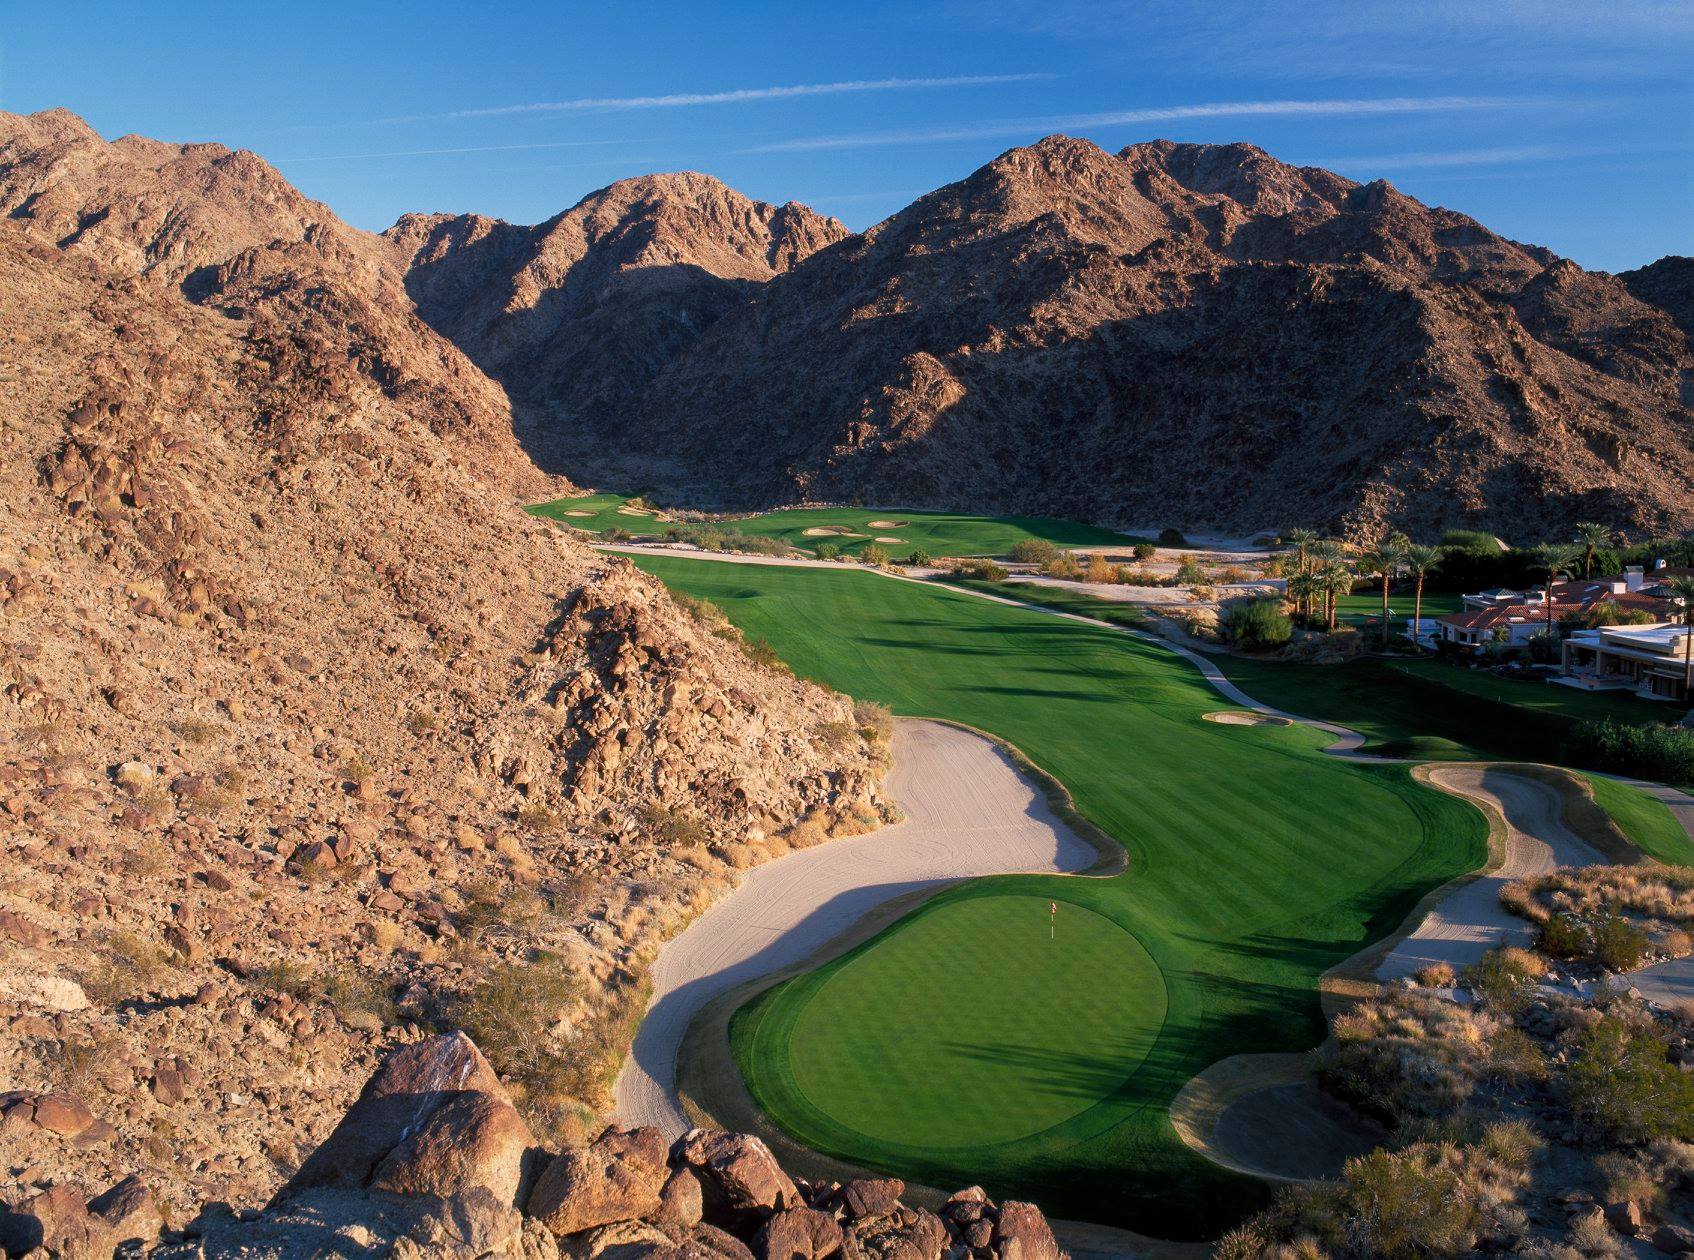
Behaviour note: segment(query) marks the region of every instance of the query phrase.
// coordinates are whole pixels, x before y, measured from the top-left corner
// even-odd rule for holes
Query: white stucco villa
[[[1621,626],[1571,633],[1562,644],[1562,682],[1591,690],[1629,690],[1644,698],[1689,703],[1694,689],[1686,654],[1689,629],[1686,625],[1663,624],[1646,626]]]

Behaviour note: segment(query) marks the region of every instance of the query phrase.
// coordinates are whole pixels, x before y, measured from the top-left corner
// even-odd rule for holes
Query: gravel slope
[[[617,1115],[624,1124],[654,1125],[675,1136],[690,1126],[675,1093],[676,1056],[691,1018],[712,999],[748,981],[802,961],[880,904],[924,888],[991,873],[1083,871],[1097,861],[1097,851],[1056,818],[1035,786],[988,739],[935,721],[900,720],[894,738],[894,765],[884,789],[908,814],[904,823],[798,852],[750,871],[739,888],[716,904],[665,947],[652,967],[653,999],[615,1086]]]

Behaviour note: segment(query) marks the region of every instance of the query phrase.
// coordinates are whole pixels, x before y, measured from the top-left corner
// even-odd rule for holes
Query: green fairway
[[[1006,555],[1020,540],[1043,539],[1065,548],[1128,547],[1141,540],[1109,530],[1065,520],[1028,517],[986,517],[944,512],[850,508],[785,509],[715,523],[725,529],[749,535],[777,538],[791,546],[814,552],[821,544],[834,544],[844,554],[853,554],[875,540],[898,560],[919,549],[934,556]],[[627,496],[600,494],[540,504],[527,509],[534,514],[596,532],[619,526],[637,534],[662,533],[668,524],[651,515],[631,515]]]
[[[1268,1197],[1263,1184],[1221,1170],[1181,1144],[1168,1120],[1169,1101],[1196,1072],[1231,1053],[1309,1049],[1326,1034],[1316,986],[1320,973],[1396,927],[1426,890],[1483,862],[1486,830],[1481,814],[1462,802],[1418,786],[1404,767],[1349,764],[1320,753],[1329,736],[1303,726],[1237,727],[1204,722],[1220,698],[1191,665],[1159,645],[945,589],[860,572],[747,566],[644,556],[636,562],[677,588],[715,602],[750,635],[765,639],[800,673],[906,714],[951,718],[1001,735],[1066,784],[1083,814],[1126,844],[1130,871],[1112,880],[1023,875],[970,882],[819,972],[782,983],[736,1014],[731,1033],[738,1063],[756,1098],[777,1123],[816,1149],[936,1186],[979,1180],[994,1194],[1032,1197],[1056,1215],[1105,1220],[1169,1238],[1214,1234]],[[1014,947],[1028,899],[1060,901],[1060,949],[1027,952]],[[887,1021],[917,1019],[906,1038],[886,1036]],[[934,1130],[900,1118],[917,1107],[936,1119]],[[875,1089],[830,1086],[846,1070]],[[965,900],[984,896],[1009,904],[966,911]],[[1137,944],[1163,984],[1160,1001]]]
[[[1671,865],[1694,866],[1694,841],[1664,803],[1637,788],[1597,774],[1584,774],[1594,789],[1595,798],[1635,845],[1651,857]]]

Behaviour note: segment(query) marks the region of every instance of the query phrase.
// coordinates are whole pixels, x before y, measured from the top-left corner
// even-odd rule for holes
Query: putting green
[[[765,639],[797,672],[904,714],[953,719],[1004,737],[1069,787],[1080,810],[1129,849],[1129,873],[1109,880],[1020,875],[972,882],[929,903],[944,919],[903,918],[840,965],[777,984],[732,1019],[731,1045],[748,1088],[774,1122],[814,1149],[937,1187],[979,1182],[999,1197],[1031,1197],[1057,1216],[1089,1218],[1168,1238],[1212,1236],[1269,1198],[1265,1185],[1212,1165],[1180,1142],[1168,1118],[1170,1100],[1193,1075],[1231,1053],[1310,1049],[1326,1035],[1317,982],[1324,971],[1396,928],[1427,890],[1483,862],[1487,827],[1474,807],[1416,784],[1404,767],[1349,764],[1321,753],[1330,736],[1304,726],[1228,727],[1204,720],[1220,699],[1192,665],[1160,645],[947,589],[862,573],[642,557],[636,562],[681,590],[714,601],[751,636]],[[1010,919],[952,914],[956,902],[985,896],[1062,901],[1060,926],[1087,910],[1122,931],[1100,937],[1124,956],[1107,975],[1048,956],[1040,974],[995,979]],[[995,1031],[1029,1015],[1029,993],[1044,993],[1051,1027],[1012,1035]],[[1163,1002],[1133,979],[1143,950],[1162,979]],[[856,1102],[867,1091],[829,1084],[850,1072],[888,1099]],[[920,1031],[894,1046],[887,1021],[912,1018]]]
[[[1108,547],[1124,548],[1143,540],[1106,529],[1060,519],[1029,517],[987,517],[935,511],[891,511],[843,507],[780,510],[717,522],[721,528],[749,535],[777,538],[796,548],[812,552],[825,543],[836,546],[842,554],[853,554],[883,535],[897,534],[898,542],[882,544],[900,559],[916,549],[938,556],[1006,555],[1020,540],[1041,539],[1066,548]],[[527,511],[596,533],[617,526],[637,534],[662,534],[668,525],[655,519],[631,516],[620,510],[629,498],[613,494],[599,494],[534,505]],[[899,522],[897,530],[887,528],[889,522]]]
[[[1009,1141],[1046,1129],[1093,1106],[1125,1083],[1150,1050],[1165,1013],[1164,979],[1150,956],[1121,925],[1080,905],[1038,897],[995,894],[933,904],[914,916],[903,931],[856,951],[817,972],[788,996],[792,1019],[767,1022],[760,1036],[786,1038],[794,1101],[846,1123],[872,1141],[910,1147],[949,1147]],[[843,1026],[860,1030],[852,1039],[840,1036]]]

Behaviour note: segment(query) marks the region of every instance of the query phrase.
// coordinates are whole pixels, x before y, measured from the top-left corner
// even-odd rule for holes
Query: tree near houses
[[[1547,570],[1546,607],[1546,620],[1548,631],[1552,630],[1554,621],[1553,612],[1554,606],[1552,587],[1561,576],[1570,576],[1582,554],[1580,548],[1573,545],[1554,545],[1543,554],[1542,565]]]
[[[1392,579],[1401,569],[1404,555],[1403,548],[1393,537],[1361,553],[1358,559],[1361,572],[1368,575],[1379,576],[1381,580],[1382,612],[1381,642],[1384,649],[1388,647],[1390,624],[1390,590]]]
[[[1337,629],[1339,597],[1351,593],[1357,576],[1346,560],[1342,558],[1327,566],[1322,573],[1325,588],[1327,628],[1332,633]]]
[[[1584,547],[1582,576],[1585,581],[1591,578],[1595,549],[1608,545],[1612,536],[1610,529],[1602,524],[1586,522],[1576,525],[1577,541]]]
[[[1426,574],[1439,567],[1442,554],[1439,548],[1427,545],[1413,544],[1404,549],[1403,560],[1405,569],[1415,576],[1413,631],[1413,640],[1415,644],[1421,633],[1421,604]]]
[[[1672,598],[1683,610],[1682,620],[1687,632],[1684,636],[1685,686],[1694,696],[1694,577],[1680,576],[1669,579],[1663,583]]]

